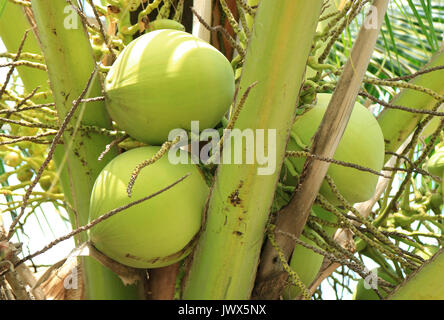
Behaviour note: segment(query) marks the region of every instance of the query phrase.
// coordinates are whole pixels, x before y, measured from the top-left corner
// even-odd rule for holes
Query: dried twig
[[[96,8],[92,0],[88,0],[89,3],[92,8],[93,11],[96,19],[99,26],[100,33],[99,33],[102,39],[106,45],[110,53],[111,58],[114,60],[116,57],[115,53],[113,51],[107,36],[104,30],[103,26]]]
[[[408,112],[420,114],[424,114],[442,117],[444,117],[444,112],[440,112],[431,110],[417,109],[410,108],[398,105],[394,105],[379,99],[367,93],[367,92],[362,91],[358,94],[369,99],[384,107],[392,109],[396,109]]]
[[[15,68],[15,67],[14,63],[9,70],[6,76],[5,82],[0,90],[0,99],[3,95],[3,93],[4,93],[12,75]],[[13,58],[13,63],[17,62],[23,49],[24,44],[26,40],[29,30],[26,30],[24,35],[19,46],[17,53],[14,59]]]
[[[133,187],[137,178],[140,173],[141,170],[146,167],[153,164],[157,161],[173,146],[180,141],[180,136],[177,137],[172,141],[168,141],[163,144],[161,148],[157,151],[155,155],[149,159],[148,159],[137,165],[135,169],[133,171],[128,184],[127,189],[128,197],[131,197]]]
[[[98,160],[99,161],[101,161],[106,154],[111,150],[111,148],[130,137],[126,133],[125,135],[112,141],[111,143],[107,144],[104,151],[99,155]]]
[[[194,8],[191,8],[192,11],[202,25],[206,28],[211,31],[217,31],[221,32],[223,36],[227,39],[232,47],[236,48],[236,49],[241,57],[245,57],[245,51],[228,32],[229,31],[225,30],[221,25],[213,27],[206,23],[202,17],[196,12]]]
[[[352,163],[341,161],[334,159],[320,156],[303,151],[287,151],[286,153],[286,157],[304,157],[311,158],[322,161],[327,162],[338,165],[355,169],[360,171],[367,172],[371,173],[375,175],[387,178],[389,178],[390,177],[384,175],[384,174],[370,168],[365,167]]]

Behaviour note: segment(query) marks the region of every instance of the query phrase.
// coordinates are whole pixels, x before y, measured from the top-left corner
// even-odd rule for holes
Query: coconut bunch
[[[86,112],[74,143],[75,155],[64,154],[73,171],[65,183],[75,181],[61,192],[57,184],[58,174],[50,161],[38,183],[43,190],[43,197],[61,200],[74,205],[77,215],[72,221],[73,229],[93,221],[119,207],[128,206],[124,211],[95,225],[76,240],[90,240],[94,247],[118,264],[109,270],[120,276],[118,270],[122,265],[142,269],[150,268],[150,286],[160,278],[164,267],[170,266],[175,279],[180,263],[192,250],[200,234],[209,192],[208,182],[214,178],[216,165],[193,164],[187,148],[175,148],[176,142],[170,136],[171,130],[180,129],[190,134],[192,121],[199,121],[200,130],[217,128],[221,137],[224,128],[233,127],[240,105],[232,105],[236,81],[240,78],[247,49],[247,41],[253,33],[252,22],[258,1],[220,0],[204,18],[195,13],[192,35],[184,30],[191,31],[191,10],[187,7],[192,1],[103,0],[96,8],[96,18],[87,18],[85,28],[86,50],[76,50],[71,42],[69,47],[79,56],[88,57],[92,45],[91,65],[101,60],[99,70],[105,74],[103,98],[98,84],[93,94],[107,110],[94,106],[94,117]],[[373,197],[384,160],[384,141],[381,129],[373,114],[358,101],[333,159],[317,159],[331,163],[300,240],[308,246],[297,244],[287,263],[300,279],[286,284],[282,298],[297,299],[318,280],[327,253],[333,253],[345,267],[356,251],[378,262],[394,255],[402,271],[410,272],[410,261],[393,246],[362,240],[371,231],[370,240],[390,234],[396,229],[407,232],[412,230],[411,224],[419,219],[412,214],[414,207],[427,197],[427,205],[439,216],[443,197],[436,184],[420,191],[422,198],[405,208],[397,198],[387,215],[382,211],[393,204],[381,203],[383,207],[375,216],[385,216],[381,223],[372,220],[373,212],[363,218],[350,208]],[[349,2],[342,13],[325,0],[309,57],[305,80],[299,93],[299,103],[271,212],[277,214],[287,204],[298,185],[307,159],[317,157],[310,153],[316,133],[331,99],[336,77],[341,74],[341,68],[329,59],[319,58],[329,43],[328,36],[340,36],[341,19],[353,21],[353,11],[358,12],[358,3]],[[70,102],[65,106],[60,98],[56,101],[58,108],[39,115],[33,112],[11,113],[11,119],[42,124],[40,129],[12,125],[8,139],[18,136],[32,136],[36,143],[21,141],[13,148],[1,146],[0,155],[12,171],[2,175],[5,180],[14,173],[23,187],[28,186],[46,157],[49,139],[36,137],[41,134],[54,135],[58,127],[44,128],[47,123],[60,123],[71,106]],[[67,299],[92,296],[86,292],[72,298],[64,288],[64,283],[78,266],[76,262],[68,261],[45,275],[45,282],[41,285],[47,297],[53,299]],[[92,255],[83,266],[85,278],[94,281],[85,285],[86,291],[97,286],[102,293],[111,287],[99,282],[108,276],[104,262],[96,263],[100,269],[91,269]],[[439,144],[424,167],[438,183],[443,177],[441,167],[442,149]],[[238,101],[247,101],[243,116],[256,117],[249,105],[262,103],[254,96],[249,98],[246,80],[240,87]],[[393,270],[383,265],[378,275],[389,285],[397,285],[401,280]],[[260,198],[251,188],[244,188],[243,194],[232,193],[229,197],[234,207],[249,196]],[[351,247],[343,246],[334,235],[338,229],[349,231]],[[189,164],[172,164],[166,155],[172,148]],[[344,220],[357,220],[358,233],[346,228]],[[209,43],[195,37],[194,26],[200,27]],[[100,162],[93,150],[104,150],[108,160]],[[74,77],[82,88],[90,69],[82,75]],[[130,207],[131,203],[152,194],[157,195],[149,200]],[[65,69],[51,64],[52,73],[62,74]],[[96,134],[106,133],[107,139],[87,140]],[[104,119],[104,123],[82,123],[86,119]],[[412,253],[417,265],[424,250]],[[219,280],[225,275],[216,268],[210,268]],[[204,278],[209,267],[192,260],[195,265],[202,266]],[[70,188],[80,203],[69,200]],[[97,178],[91,193],[92,182],[88,180],[92,173]],[[61,42],[70,42],[61,28]],[[70,126],[63,142],[70,144]],[[384,298],[370,289],[370,298]],[[426,128],[434,132],[440,126],[436,123]],[[357,292],[355,299],[366,299],[368,292],[363,295]],[[52,50],[64,61],[62,51]],[[52,77],[52,83],[64,82],[57,77]],[[80,171],[71,164],[81,161]],[[223,248],[208,241],[211,253],[212,247]],[[106,17],[106,25],[100,22],[99,16]],[[68,85],[53,93],[66,92]],[[207,230],[218,230],[207,222]],[[221,233],[223,242],[231,237]],[[358,286],[358,291],[364,287],[363,279]],[[39,16],[47,10],[41,5]],[[82,200],[91,195],[90,204]],[[233,235],[247,237],[236,230]],[[215,259],[213,266],[222,264]],[[44,42],[50,32],[42,37]]]
[[[380,128],[372,112],[357,101],[346,129],[333,158],[336,163],[331,163],[327,174],[333,181],[337,190],[333,190],[327,181],[323,182],[320,193],[327,201],[341,210],[342,204],[336,193],[340,193],[348,203],[352,204],[366,201],[373,196],[379,177],[375,172],[380,172],[383,166],[384,156],[384,139]],[[296,117],[290,136],[287,148],[288,156],[285,160],[281,175],[282,186],[291,187],[292,191],[297,185],[306,160],[306,155],[310,152],[312,141],[325,113],[332,95],[328,93],[321,93],[316,96],[314,104],[308,105],[304,111]],[[290,265],[305,285],[309,286],[316,277],[325,257],[301,245],[296,245],[290,261]],[[322,224],[318,226],[331,238],[338,229],[331,226],[337,224],[337,217],[332,213],[315,204],[312,209],[311,216]],[[313,241],[313,232],[309,224],[305,228],[301,240],[310,245],[319,248],[317,243]],[[284,299],[295,299],[302,293],[299,287],[293,285],[286,288],[284,292]],[[362,171],[362,168],[368,168],[374,172]],[[284,201],[281,205],[286,205]],[[305,235],[312,236],[307,238]]]
[[[95,182],[91,197],[90,221],[116,208],[155,192],[185,175],[189,175],[183,182],[153,199],[128,209],[124,213],[103,221],[90,230],[90,238],[95,247],[112,259],[129,266],[139,268],[151,268],[167,266],[182,259],[190,252],[201,225],[203,210],[209,190],[203,175],[195,164],[171,164],[167,156],[160,153],[164,144],[168,142],[170,132],[175,129],[191,130],[191,121],[198,121],[201,129],[212,128],[219,123],[231,104],[234,94],[234,73],[230,63],[222,53],[209,44],[174,26],[178,25],[162,19],[156,25],[159,30],[149,31],[128,44],[113,64],[105,79],[105,93],[107,110],[119,129],[124,130],[130,137],[150,145],[127,151],[113,159],[103,170]],[[147,160],[150,164],[135,175],[133,171]],[[131,196],[127,192],[131,176]],[[190,157],[185,151],[179,150],[186,157]]]
[[[151,146],[127,151],[110,162],[96,181],[91,200],[91,220],[114,208],[131,202],[127,192],[129,180],[137,172],[132,195],[136,199],[161,188],[162,184],[154,186],[154,182],[167,182],[167,178],[172,171],[171,166],[162,155],[170,131],[177,128],[190,130],[191,121],[199,121],[200,129],[213,128],[219,123],[230,106],[234,92],[233,68],[222,54],[212,46],[173,26],[166,29],[151,31],[129,43],[113,64],[105,80],[105,93],[108,112],[119,128],[125,131],[133,138]],[[118,262],[135,267],[144,268],[162,267],[182,259],[190,250],[193,238],[199,230],[201,215],[207,192],[202,188],[200,200],[190,194],[186,198],[196,200],[201,205],[188,209],[182,205],[165,210],[167,202],[175,203],[174,199],[182,199],[181,195],[173,195],[174,191],[179,191],[178,185],[171,192],[129,210],[124,214],[108,219],[90,230],[90,238],[97,248]],[[384,157],[384,143],[381,129],[370,111],[357,102],[348,127],[335,155],[335,160],[379,172],[382,168]],[[319,94],[301,100],[312,103],[301,116],[296,117],[287,150],[291,152],[307,152],[327,107],[332,94]],[[328,173],[336,185],[339,192],[351,204],[367,200],[373,195],[378,178],[376,174],[333,163]],[[307,284],[314,279],[322,261],[322,256],[305,248],[297,247],[292,257],[291,267],[301,266],[299,259],[304,259],[307,272],[297,270]],[[305,157],[287,157],[281,181],[286,186],[295,187],[305,161]],[[175,227],[169,222],[177,219],[176,213],[181,212],[188,222],[190,233],[178,244],[174,244],[171,235],[179,233],[180,226]],[[332,204],[340,207],[340,202],[325,181],[320,192]],[[333,224],[336,220],[334,216],[318,206],[312,214]],[[286,294],[287,298],[294,298],[300,293],[298,289],[289,287]],[[194,175],[201,175],[193,165],[180,165],[184,170],[180,172],[184,174],[193,167]],[[182,184],[186,190],[199,190],[198,182],[187,187],[187,178]],[[139,172],[134,169],[144,161],[150,165]],[[169,230],[164,235],[156,234],[155,230]],[[165,250],[157,252],[160,243],[165,244]],[[337,228],[327,228],[331,237]],[[168,182],[180,177],[179,171]],[[152,221],[146,212],[152,212]],[[153,227],[147,231],[147,224]],[[279,205],[286,204],[284,199]],[[159,25],[168,21],[159,21]]]

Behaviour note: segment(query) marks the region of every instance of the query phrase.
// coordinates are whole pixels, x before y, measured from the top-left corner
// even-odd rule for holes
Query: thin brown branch
[[[66,1],[77,13],[81,19],[85,27],[87,26],[93,30],[97,32],[101,32],[98,30],[97,31],[97,27],[89,23],[87,18],[83,12],[79,9],[79,7],[74,4],[73,3],[71,0],[66,0]]]
[[[114,60],[116,57],[115,53],[113,51],[107,36],[103,27],[103,25],[100,19],[99,14],[92,0],[88,0],[88,2],[90,5],[92,9],[96,19],[99,26],[99,33],[103,41],[106,45],[110,53],[112,59]]]
[[[28,95],[14,107],[17,110],[21,109],[19,108],[28,102],[37,92],[40,88],[40,86],[38,86]]]
[[[99,155],[98,160],[99,161],[101,161],[106,154],[111,150],[111,148],[130,137],[126,133],[125,135],[112,141],[111,143],[106,145],[105,150]]]
[[[397,105],[394,105],[379,99],[367,93],[367,92],[362,91],[358,94],[369,99],[378,104],[387,108],[400,110],[412,113],[423,114],[431,115],[435,116],[444,117],[444,112],[440,112],[431,110],[415,109]]]
[[[47,69],[46,65],[40,63],[28,61],[26,60],[20,60],[20,61],[5,63],[4,64],[0,64],[0,68],[5,67],[10,67],[25,66],[41,70],[46,71]]]
[[[389,178],[389,177],[375,170],[365,167],[352,163],[341,161],[334,159],[320,156],[303,151],[287,151],[286,153],[286,157],[304,157],[311,158],[322,161],[327,162],[338,165],[355,169],[360,171],[367,172],[371,173],[375,175],[387,178]]]
[[[55,133],[57,132],[46,132],[44,133],[38,134],[34,136],[22,136],[6,141],[0,141],[0,146],[3,145],[14,144],[19,142],[28,141],[37,143],[46,144],[51,143],[43,140],[39,140],[39,138],[57,134]],[[0,134],[0,137],[6,136],[4,134]]]
[[[5,82],[0,90],[0,98],[2,97],[10,80],[12,75],[15,68],[15,67],[14,63],[9,70],[6,76]],[[17,53],[13,61],[13,63],[17,62],[23,49],[24,44],[26,40],[29,30],[26,30],[24,35],[19,46]]]
[[[418,168],[412,168],[406,169],[408,168],[394,167],[383,167],[383,170],[386,171],[395,171],[410,172],[414,172],[427,176],[431,177],[434,180],[438,182],[441,182],[442,180],[440,177],[433,175],[426,171],[422,169]]]
[[[413,167],[418,167],[422,163],[423,163],[425,159],[428,155],[432,149],[435,143],[438,138],[440,133],[444,127],[444,117],[441,121],[440,125],[435,131],[432,135],[431,140],[425,149],[415,162]],[[407,173],[405,178],[401,184],[398,191],[392,199],[385,210],[387,213],[394,208],[396,203],[403,193],[405,188],[409,182],[413,171],[411,168]]]
[[[227,31],[221,25],[213,27],[208,24],[196,11],[192,6],[191,9],[193,13],[204,27],[211,31],[217,31],[221,32],[224,37],[225,37],[232,47],[234,47],[238,52],[241,57],[245,57],[245,51]]]
[[[444,66],[437,66],[435,67],[427,68],[411,74],[409,75],[399,77],[395,77],[386,79],[384,80],[391,81],[408,81],[413,79],[421,75],[432,72],[444,69]]]
[[[136,180],[142,169],[148,166],[153,164],[161,158],[174,145],[178,142],[179,142],[180,136],[177,137],[177,138],[172,141],[168,141],[164,143],[163,144],[153,157],[144,161],[136,166],[131,175],[130,180],[127,187],[127,192],[129,198],[132,194],[132,190]]]

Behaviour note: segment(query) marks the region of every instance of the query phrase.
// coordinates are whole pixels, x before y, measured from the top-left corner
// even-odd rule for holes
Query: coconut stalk
[[[322,5],[322,0],[308,1],[280,0],[262,0],[258,9],[236,101],[239,102],[247,89],[257,82],[256,87],[252,88],[233,128],[242,129],[276,129],[276,142],[271,141],[268,148],[265,140],[265,155],[276,156],[276,168],[272,174],[258,176],[258,170],[264,165],[259,165],[256,158],[253,164],[219,164],[206,215],[206,224],[192,258],[191,266],[185,281],[183,297],[187,299],[249,299],[253,288],[258,260],[268,217],[285,152],[291,126],[294,120],[295,110],[308,56]],[[246,146],[242,145],[242,153],[246,152]],[[268,134],[269,140],[273,136]]]
[[[211,25],[212,1],[213,0],[194,0],[193,6],[196,11],[203,19]],[[193,23],[192,34],[196,37],[201,39],[207,42],[210,42],[211,32],[198,20],[196,16],[193,16]]]
[[[22,38],[26,31],[30,30],[25,41],[22,52],[41,55],[41,51],[35,30],[31,29],[32,13],[30,9],[11,2],[7,0],[0,0],[0,7],[3,6],[4,10],[0,19],[0,37],[8,52],[11,53],[16,53],[20,44]],[[48,103],[52,102],[52,97],[48,94],[44,94],[50,91],[47,72],[44,70],[22,66],[16,68],[24,87],[24,95],[31,93],[35,88],[40,87],[32,99],[34,103]],[[21,264],[17,269],[19,276],[28,284],[33,287],[36,282],[34,275],[25,264]],[[44,299],[44,294],[40,288],[35,288],[33,292],[36,298],[40,300]],[[61,151],[56,154],[63,154],[64,146],[60,145],[56,148]],[[60,173],[65,177],[64,181],[68,182],[66,169]],[[14,26],[13,33],[10,26]],[[69,185],[63,187],[66,189]],[[54,158],[57,162],[57,157]]]
[[[37,25],[41,46],[48,68],[50,84],[57,110],[60,119],[64,119],[68,112],[72,107],[73,100],[77,99],[84,89],[88,79],[95,65],[91,48],[87,34],[78,16],[71,11],[67,14],[64,8],[70,8],[68,3],[64,1],[42,0],[32,0],[32,7]],[[71,186],[68,190],[64,190],[76,215],[73,227],[83,226],[88,222],[89,210],[89,203],[92,187],[98,174],[110,159],[118,154],[117,148],[112,148],[100,163],[97,159],[111,139],[95,132],[88,132],[88,134],[80,133],[73,137],[70,133],[64,133],[64,146],[72,146],[57,157],[56,166],[58,170],[65,169],[69,172],[69,181],[64,181]],[[132,286],[125,287],[122,282],[114,273],[91,258],[84,258],[83,263],[85,297],[91,299],[118,299],[133,298],[137,296],[136,287]],[[80,124],[105,128],[111,128],[111,121],[105,109],[104,102],[98,101],[93,103],[83,104],[80,109],[74,116],[71,124],[77,124],[81,115]],[[97,76],[88,91],[87,97],[102,96],[102,90]],[[81,241],[87,240],[87,235],[82,234]]]
[[[375,46],[388,4],[388,0],[374,0],[376,15],[376,28],[367,28],[365,22],[362,27],[355,43],[350,57],[346,65],[317,132],[314,137],[311,153],[324,157],[332,158],[345,130],[354,106],[362,81]],[[278,213],[275,225],[278,230],[292,234],[297,237],[301,235],[314,201],[329,167],[329,163],[308,158],[305,163],[300,177],[300,181],[289,204]],[[278,299],[289,275],[283,269],[279,254],[287,261],[290,257],[295,247],[294,241],[286,235],[279,233],[274,235],[280,252],[268,241],[263,251],[255,291],[257,297],[263,299]]]
[[[419,269],[413,273],[398,286],[386,299],[389,300],[444,300],[444,290],[442,272],[444,269],[444,248],[439,251]]]
[[[0,7],[5,6],[2,14],[0,18],[0,37],[8,52],[13,53],[17,52],[18,48],[26,30],[30,30],[31,26],[28,21],[21,6],[17,4],[13,3],[8,0],[0,0]],[[40,88],[37,93],[49,91],[48,77],[46,71],[39,69],[26,66],[18,66],[16,68],[24,85],[25,91],[25,95],[31,93],[33,89],[39,86]],[[31,30],[28,35],[23,47],[22,52],[37,54],[41,54],[40,47],[35,35]],[[49,97],[45,97],[47,98],[36,102],[45,103],[49,101]]]

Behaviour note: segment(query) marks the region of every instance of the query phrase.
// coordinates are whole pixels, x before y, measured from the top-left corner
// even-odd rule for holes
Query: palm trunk
[[[59,117],[63,119],[72,107],[73,102],[85,88],[86,83],[94,68],[94,61],[91,48],[87,34],[77,15],[69,16],[64,10],[69,6],[65,1],[43,0],[33,0],[32,5],[37,25],[42,50],[46,60],[51,88]],[[102,169],[111,158],[117,155],[117,149],[112,149],[100,163],[97,158],[111,139],[97,133],[91,132],[86,133],[82,132],[73,137],[69,132],[64,134],[64,145],[68,146],[72,143],[71,149],[66,149],[66,163],[62,162],[65,156],[59,148],[56,160],[57,170],[61,167],[69,173],[68,181],[63,181],[65,177],[61,177],[64,186],[69,185],[69,188],[64,188],[65,195],[76,213],[75,221],[72,221],[74,227],[84,225],[88,222],[90,193],[96,178]],[[136,298],[138,289],[132,286],[125,287],[119,278],[111,271],[90,258],[84,258],[84,285],[86,297],[90,299],[115,299]],[[110,129],[111,123],[103,102],[99,101],[82,106],[73,118],[72,124],[76,124],[81,113],[81,124]],[[100,80],[96,77],[88,92],[89,97],[102,96]],[[87,235],[83,234],[81,240],[86,241]]]
[[[259,256],[269,212],[295,113],[306,64],[320,12],[322,1],[262,0],[256,15],[253,35],[250,42],[237,98],[237,102],[251,84],[258,81],[257,86],[252,89],[235,125],[239,130],[276,129],[276,141],[268,141],[269,147],[265,149],[265,153],[272,157],[276,155],[274,173],[267,175],[258,175],[258,169],[262,168],[258,163],[237,165],[223,164],[219,166],[208,207],[206,224],[193,257],[192,265],[185,283],[184,299],[249,299],[254,283]],[[244,154],[248,146],[243,146],[242,150]],[[272,139],[272,134],[268,133],[268,139]]]
[[[4,10],[0,19],[0,37],[8,52],[13,53],[17,52],[18,48],[26,30],[30,29],[30,25],[20,5],[15,4],[7,0],[0,0],[0,6],[5,5]],[[18,66],[17,70],[25,88],[25,95],[31,93],[33,89],[39,86],[41,87],[36,93],[49,91],[48,78],[46,71],[26,66]],[[31,30],[28,35],[25,43],[22,52],[37,54],[41,54],[40,47],[35,35]],[[50,100],[49,98],[42,101],[36,101],[44,103]]]

